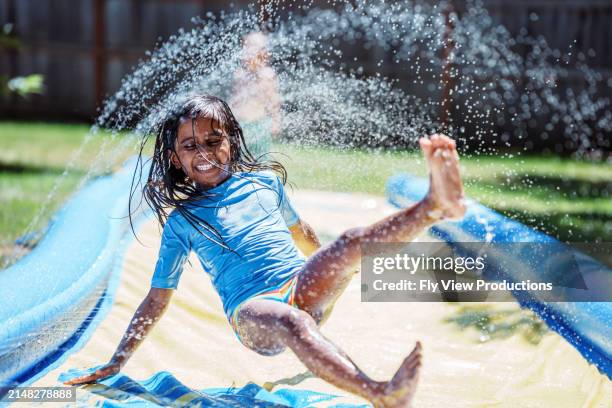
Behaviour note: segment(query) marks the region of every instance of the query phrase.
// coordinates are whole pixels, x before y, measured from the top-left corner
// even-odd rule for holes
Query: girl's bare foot
[[[392,379],[381,388],[378,395],[374,396],[371,400],[375,408],[404,408],[409,407],[415,393],[418,380],[419,371],[421,364],[421,345],[419,341],[410,354],[404,361]]]
[[[421,148],[427,162],[430,174],[430,189],[426,200],[431,207],[430,211],[435,218],[450,218],[457,219],[464,216],[466,209],[463,187],[461,180],[459,168],[459,158],[454,140],[444,135],[436,134],[426,138],[422,138],[419,140]]]

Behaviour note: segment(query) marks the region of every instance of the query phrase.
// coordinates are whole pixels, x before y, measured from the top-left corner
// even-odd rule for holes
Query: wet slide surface
[[[554,333],[547,334],[538,346],[530,345],[519,335],[486,343],[474,342],[474,333],[462,332],[442,321],[456,310],[456,305],[440,303],[360,303],[360,278],[356,276],[338,303],[322,332],[345,350],[368,375],[378,380],[389,379],[417,339],[424,344],[424,363],[415,402],[415,407],[462,406],[468,407],[481,406],[512,407],[520,406],[601,407],[612,405],[612,383],[586,362],[575,349]],[[196,390],[224,387],[241,387],[250,382],[260,385],[293,377],[307,370],[290,351],[274,357],[259,356],[239,343],[226,320],[219,299],[196,257],[192,255],[168,311],[122,371],[133,380],[144,380],[162,371],[167,371],[183,384]],[[125,256],[121,280],[112,308],[86,345],[67,359],[62,365],[35,382],[33,386],[61,385],[57,380],[59,374],[73,368],[86,368],[106,362],[113,353],[137,306],[146,295],[159,248],[160,232],[155,220],[142,224],[138,237],[142,242],[133,241]],[[328,241],[348,228],[374,222],[395,210],[383,198],[358,194],[305,191],[290,192],[293,203],[304,220],[311,224],[324,241]],[[280,385],[274,389],[289,388],[305,389],[342,396],[316,406],[333,406],[341,403],[361,405],[365,402],[315,378],[308,378],[294,386]],[[79,405],[90,406],[105,399],[80,388],[78,394]]]

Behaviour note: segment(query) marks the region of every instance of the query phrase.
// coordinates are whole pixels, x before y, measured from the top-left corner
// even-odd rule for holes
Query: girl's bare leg
[[[262,354],[269,355],[277,354],[286,346],[290,347],[298,357],[314,374],[344,390],[357,394],[371,401],[375,407],[408,407],[414,395],[421,361],[421,347],[419,343],[404,361],[392,379],[387,382],[374,381],[365,375],[346,354],[321,334],[317,325],[326,311],[346,286],[360,257],[360,245],[375,242],[404,242],[410,240],[441,217],[454,218],[462,216],[465,211],[463,200],[463,190],[459,174],[458,157],[454,142],[445,136],[434,135],[429,139],[421,139],[421,146],[430,170],[430,191],[426,199],[412,207],[398,212],[369,227],[354,229],[346,232],[335,242],[321,249],[309,259],[300,273],[296,289],[296,302],[301,311],[273,300],[253,299],[242,306],[238,315],[240,335],[245,345]]]
[[[372,402],[375,407],[407,407],[414,396],[421,359],[421,347],[419,342],[402,364],[393,378],[387,382],[374,381],[363,373],[347,355],[321,333],[315,320],[307,313],[280,302],[264,299],[253,299],[242,306],[238,314],[239,330],[242,341],[246,346],[263,355],[274,355],[282,351],[286,346],[290,347],[297,356],[314,374],[344,390],[360,396]]]
[[[311,314],[319,323],[325,312],[344,289],[353,274],[354,270],[360,259],[362,244],[381,242],[409,242],[417,235],[441,218],[458,218],[464,215],[463,190],[459,172],[458,154],[453,140],[443,135],[434,135],[429,139],[421,139],[420,143],[430,171],[430,190],[427,198],[412,207],[399,211],[368,227],[350,229],[334,242],[320,249],[309,258],[299,276],[296,291],[296,302],[301,309]]]

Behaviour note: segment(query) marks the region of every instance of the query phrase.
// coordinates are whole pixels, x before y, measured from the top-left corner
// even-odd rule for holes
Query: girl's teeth
[[[206,166],[197,166],[196,168],[201,171],[205,171],[212,168],[212,165],[208,165]]]

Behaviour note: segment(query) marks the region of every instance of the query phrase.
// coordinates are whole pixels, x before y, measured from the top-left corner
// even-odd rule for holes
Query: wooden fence
[[[0,0],[0,25],[11,24],[22,46],[16,50],[2,50],[0,57],[0,74],[10,76],[39,73],[45,76],[46,93],[25,99],[13,95],[0,100],[0,117],[47,118],[90,120],[96,115],[96,108],[106,95],[112,95],[118,88],[122,79],[140,59],[145,57],[144,52],[182,27],[190,28],[192,17],[229,9],[229,1],[186,0]],[[612,0],[482,0],[492,17],[516,34],[522,27],[534,36],[543,35],[551,46],[565,50],[576,39],[575,50],[596,55],[588,63],[608,77],[612,77]],[[234,9],[246,7],[249,1],[233,0]],[[363,60],[379,60],[374,49],[371,55],[364,55]],[[455,0],[455,7],[460,11],[464,2]],[[324,5],[326,1],[318,1],[314,4]]]

